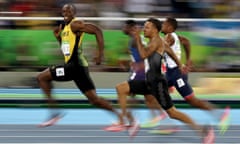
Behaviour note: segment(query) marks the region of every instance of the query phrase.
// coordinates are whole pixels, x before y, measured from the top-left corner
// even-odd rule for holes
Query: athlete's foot
[[[140,126],[137,121],[135,121],[128,127],[128,131],[130,138],[131,138],[135,137],[139,131],[140,127]]]
[[[64,116],[62,113],[58,113],[51,115],[49,119],[46,121],[38,125],[38,127],[46,127],[54,125]]]
[[[203,140],[203,144],[214,144],[215,139],[215,135],[214,130],[212,127],[207,127],[203,128],[206,129],[203,131],[206,131],[202,133],[204,134]]]
[[[167,117],[167,115],[168,114],[165,113],[161,114],[161,115],[154,118],[142,124],[141,123],[141,128],[150,128],[158,126],[159,122]]]
[[[127,126],[124,124],[118,123],[114,123],[111,125],[103,128],[104,131],[116,132],[120,132],[125,131]]]
[[[230,122],[230,108],[231,107],[227,106],[224,111],[223,115],[221,117],[218,127],[220,130],[220,134],[223,135],[227,130],[229,126]]]

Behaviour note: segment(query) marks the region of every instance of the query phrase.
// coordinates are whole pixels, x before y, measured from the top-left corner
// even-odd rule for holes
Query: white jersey
[[[176,33],[172,32],[174,33],[171,33],[172,38],[173,36],[174,42],[170,47],[178,58],[179,58],[180,61],[181,57],[181,48],[180,41]],[[166,63],[168,68],[173,68],[177,67],[177,65],[173,59],[169,56],[166,54]]]

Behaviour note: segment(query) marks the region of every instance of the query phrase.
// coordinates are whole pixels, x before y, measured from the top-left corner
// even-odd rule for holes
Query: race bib
[[[184,86],[185,84],[182,78],[181,78],[177,80],[177,83],[179,88]]]
[[[56,76],[59,77],[60,76],[64,76],[65,75],[64,68],[56,68]]]
[[[65,56],[69,56],[70,54],[70,44],[67,42],[62,42],[61,48],[63,53]]]

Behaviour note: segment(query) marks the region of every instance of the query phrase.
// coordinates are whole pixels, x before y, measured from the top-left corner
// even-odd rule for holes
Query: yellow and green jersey
[[[79,35],[76,34],[72,32],[71,27],[71,23],[75,20],[73,19],[70,23],[66,25],[61,33],[61,49],[64,56],[64,59],[65,63],[73,62],[78,63],[83,66],[88,66],[87,60],[86,59],[83,55],[82,45],[82,41],[84,34],[83,32],[79,32]]]

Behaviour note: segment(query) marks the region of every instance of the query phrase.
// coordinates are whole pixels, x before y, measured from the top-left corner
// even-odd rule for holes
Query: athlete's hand
[[[95,58],[94,57],[96,65],[101,65],[102,62],[104,58],[104,56],[103,52],[100,52],[98,50]]]
[[[57,38],[59,38],[62,30],[62,24],[61,24],[56,28],[54,30],[54,36]]]
[[[182,74],[187,74],[188,72],[188,71],[184,65],[183,64],[180,68],[179,66],[179,70],[180,70]]]
[[[183,67],[185,72],[190,72],[191,71],[193,66],[192,67],[192,62],[193,61],[189,60],[187,62]]]
[[[187,66],[189,71],[191,71],[193,68],[193,64],[192,60],[188,60],[186,64],[186,66]]]
[[[102,59],[101,57],[96,57],[95,59],[96,65],[101,65]]]
[[[182,73],[187,74],[190,70],[190,68],[188,66],[184,65],[182,67]]]

